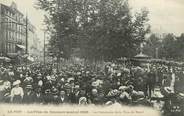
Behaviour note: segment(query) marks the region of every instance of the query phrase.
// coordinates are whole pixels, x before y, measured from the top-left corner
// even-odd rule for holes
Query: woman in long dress
[[[11,91],[11,102],[14,103],[21,103],[24,95],[23,88],[19,86],[21,82],[20,80],[15,80],[17,81],[13,82],[13,86],[14,86]]]

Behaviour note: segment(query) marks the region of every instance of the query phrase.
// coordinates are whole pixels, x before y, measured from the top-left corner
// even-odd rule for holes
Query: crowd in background
[[[22,66],[14,66],[10,64],[5,66],[2,63],[0,66],[0,102],[5,103],[17,103],[30,104],[34,103],[41,104],[74,104],[85,105],[89,104],[100,105],[110,105],[116,103],[124,105],[139,105],[152,106],[151,99],[154,95],[154,88],[159,87],[162,94],[158,94],[155,96],[161,98],[166,95],[170,93],[176,93],[176,88],[178,92],[182,92],[184,89],[182,89],[183,77],[184,73],[182,68],[169,68],[168,66],[157,64],[151,64],[142,67],[130,65],[128,66],[126,65],[109,62],[102,66],[97,66],[96,68],[92,68],[90,64],[78,63],[71,63],[63,66],[58,70],[52,64],[48,64],[44,65],[40,63],[34,64],[30,66],[26,67]]]

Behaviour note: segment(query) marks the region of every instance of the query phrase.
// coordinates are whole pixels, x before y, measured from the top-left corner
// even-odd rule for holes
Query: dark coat
[[[61,96],[59,96],[58,99],[59,104],[62,104],[69,103],[69,99],[68,96],[64,96],[64,99],[61,99]]]
[[[43,103],[44,100],[43,95],[42,93],[37,94],[39,93],[35,93],[34,96],[34,102],[37,103]]]
[[[49,94],[44,94],[43,99],[44,97],[44,103],[47,104],[52,102],[52,97],[53,97],[51,93],[47,93]]]
[[[36,93],[32,92],[28,95],[27,93],[24,94],[23,99],[23,103],[30,104],[34,102],[34,98],[35,94]]]

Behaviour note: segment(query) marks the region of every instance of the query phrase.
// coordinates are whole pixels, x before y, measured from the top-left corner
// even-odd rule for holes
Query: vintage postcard
[[[90,115],[95,116],[99,115],[110,116],[184,116],[184,30],[184,1],[182,0],[79,0],[0,0],[0,116],[19,116],[23,115],[34,116],[59,116]]]

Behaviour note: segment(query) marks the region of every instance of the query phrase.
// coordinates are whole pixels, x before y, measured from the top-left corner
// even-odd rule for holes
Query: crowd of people
[[[0,102],[3,103],[34,104],[32,103],[41,104],[74,104],[85,105],[89,104],[100,105],[110,105],[116,103],[124,105],[137,105],[152,106],[152,103],[150,101],[153,96],[155,87],[164,88],[162,94],[156,96],[158,97],[162,97],[162,95],[167,95],[170,91],[170,93],[174,93],[176,88],[181,89],[183,80],[183,72],[182,68],[177,68],[173,69],[163,65],[153,64],[146,66],[141,67],[137,66],[121,64],[109,62],[104,65],[104,66],[93,68],[89,64],[79,63],[72,63],[65,65],[61,66],[59,70],[53,67],[53,64],[48,64],[44,65],[40,63],[34,64],[26,67],[22,66],[15,66],[10,64],[5,66],[2,63],[0,66]],[[157,74],[158,80],[156,77]]]

